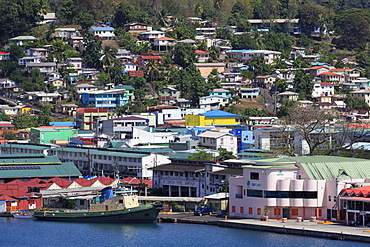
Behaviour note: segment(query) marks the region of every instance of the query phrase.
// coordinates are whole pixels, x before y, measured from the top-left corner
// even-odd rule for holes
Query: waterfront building
[[[355,183],[364,183],[370,178],[369,161],[364,159],[324,156],[304,156],[302,157],[293,157],[266,159],[253,161],[249,160],[239,161],[243,168],[243,176],[232,178],[229,179],[230,189],[230,216],[249,218],[261,218],[265,215],[274,218],[292,218],[301,217],[304,219],[310,219],[310,217],[323,218],[338,220],[342,218],[339,212],[338,201],[338,195],[342,189],[348,188]]]
[[[193,160],[181,158],[170,158],[171,162],[170,164],[165,164],[157,166],[153,168],[153,188],[162,189],[164,196],[181,197],[201,197],[217,193],[218,190],[222,188],[224,182],[231,176],[240,175],[242,171],[240,167],[229,167],[225,165],[219,164],[215,161]]]

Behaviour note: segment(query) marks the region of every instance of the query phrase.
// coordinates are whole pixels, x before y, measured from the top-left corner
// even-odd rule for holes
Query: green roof
[[[37,167],[31,166],[27,163],[23,165],[19,165],[16,167],[20,169],[8,170],[0,170],[0,177],[5,178],[17,178],[24,177],[31,178],[38,177],[36,178],[49,177],[61,177],[74,176],[74,177],[82,175],[73,162],[65,162],[65,163],[50,165],[37,165]]]
[[[36,177],[40,178],[45,177],[57,177],[76,176],[80,176],[81,174],[75,165],[71,162],[67,162],[63,163],[55,156],[48,156],[37,154],[7,154],[5,155],[0,155],[0,177],[3,178],[32,178]]]
[[[269,165],[262,166],[261,164],[261,166],[251,165],[245,165],[241,167],[245,168],[249,168],[266,169],[295,169],[299,168],[295,165],[273,165],[269,166]]]
[[[18,148],[22,148],[36,150],[43,150],[51,148],[51,146],[47,146],[31,145],[14,144],[6,144],[4,145],[0,145],[0,147],[7,147]]]
[[[359,179],[370,178],[370,160],[364,159],[342,157],[332,156],[302,156],[298,157],[289,157],[281,158],[265,159],[257,161],[255,166],[252,165],[252,167],[257,168],[266,165],[272,168],[274,167],[279,168],[272,163],[280,163],[281,166],[288,165],[295,165],[293,164],[284,164],[285,162],[290,163],[295,163],[303,168],[308,175],[309,179],[316,180],[321,180],[346,179],[350,178],[353,179]]]
[[[109,151],[92,149],[80,148],[61,147],[59,147],[52,150],[56,150],[60,151],[62,150],[70,152],[79,152],[86,153],[90,152],[91,155],[103,155],[116,156],[136,158],[140,158],[150,155],[148,154],[132,153],[116,151]]]

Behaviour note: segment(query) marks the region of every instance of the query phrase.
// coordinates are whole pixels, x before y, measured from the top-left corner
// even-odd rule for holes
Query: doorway
[[[283,218],[285,218],[290,219],[290,208],[283,208]]]

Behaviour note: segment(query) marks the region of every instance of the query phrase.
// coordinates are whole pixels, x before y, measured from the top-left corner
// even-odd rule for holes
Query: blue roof
[[[76,126],[76,122],[49,122],[50,126],[61,126],[74,127]]]
[[[223,111],[219,110],[211,110],[213,111],[204,112],[206,113],[198,114],[206,117],[243,117],[240,115],[238,115]]]
[[[106,31],[107,30],[112,31],[116,30],[112,27],[91,27],[92,30],[97,31]]]

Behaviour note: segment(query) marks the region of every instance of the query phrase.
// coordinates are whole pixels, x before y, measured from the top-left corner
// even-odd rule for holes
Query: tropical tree
[[[203,149],[198,148],[198,149],[195,150],[197,151],[193,153],[188,156],[187,159],[192,160],[214,160],[214,158],[213,154]]]
[[[82,54],[82,57],[84,64],[91,68],[97,68],[97,69],[101,67],[101,60],[100,62],[101,54],[100,56],[102,42],[96,37],[92,34],[91,33],[87,33],[84,35],[85,49]]]

